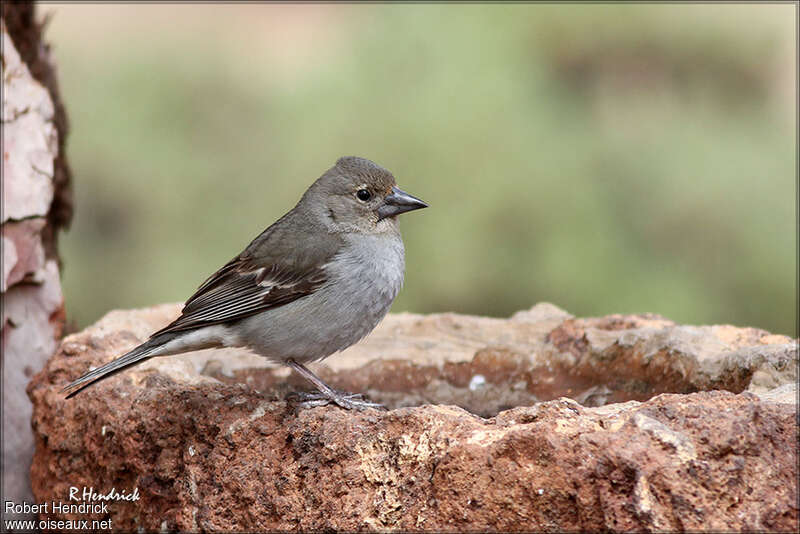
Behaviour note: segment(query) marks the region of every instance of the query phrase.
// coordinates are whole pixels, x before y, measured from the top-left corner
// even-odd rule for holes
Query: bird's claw
[[[336,391],[332,397],[318,391],[314,392],[304,392],[295,394],[301,398],[299,406],[303,408],[310,408],[329,405],[333,403],[347,410],[356,409],[361,410],[371,408],[375,409],[386,410],[386,406],[366,400],[362,394],[358,394]]]

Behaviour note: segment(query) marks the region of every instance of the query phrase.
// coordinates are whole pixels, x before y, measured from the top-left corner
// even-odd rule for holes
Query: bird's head
[[[328,227],[338,232],[353,232],[374,234],[386,231],[396,231],[396,216],[409,211],[427,207],[425,202],[399,189],[392,173],[371,161],[360,157],[342,157],[311,186],[304,196],[302,202],[308,204],[318,216],[322,217]]]

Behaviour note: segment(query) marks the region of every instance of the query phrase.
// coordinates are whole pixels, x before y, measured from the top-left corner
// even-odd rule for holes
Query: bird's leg
[[[363,399],[363,395],[359,394],[353,394],[335,390],[329,386],[305,366],[291,359],[285,361],[292,369],[315,385],[318,389],[318,393],[305,393],[301,395],[307,399],[301,404],[306,407],[324,406],[332,402],[345,409],[362,409],[371,408],[386,409],[381,404],[373,403]]]

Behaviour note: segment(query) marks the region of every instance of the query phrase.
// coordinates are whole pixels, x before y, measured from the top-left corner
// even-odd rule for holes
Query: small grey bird
[[[303,364],[322,359],[355,343],[368,334],[386,314],[402,285],[404,273],[404,250],[396,215],[428,206],[425,202],[399,189],[391,172],[366,159],[355,157],[343,157],[311,185],[294,208],[260,234],[239,254],[205,281],[186,302],[179,317],[130,352],[82,376],[64,388],[70,398],[90,385],[150,358],[215,347],[246,347],[273,362],[287,365],[314,384],[320,393],[306,394],[306,405],[336,404],[347,409],[381,406],[364,400],[362,396],[333,390]]]

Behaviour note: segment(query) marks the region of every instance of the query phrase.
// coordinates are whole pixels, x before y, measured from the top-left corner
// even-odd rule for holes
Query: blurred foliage
[[[407,254],[406,286],[392,309],[420,312],[453,311],[502,317],[547,300],[579,316],[653,311],[683,323],[751,325],[797,337],[796,252],[795,9],[794,5],[235,5],[56,5],[40,7],[53,15],[48,32],[59,66],[63,93],[72,124],[68,155],[75,175],[76,215],[71,231],[62,238],[65,292],[69,317],[82,327],[109,310],[185,299],[209,275],[294,204],[306,187],[341,155],[362,155],[393,170],[402,188],[428,201],[432,208],[402,218]]]

